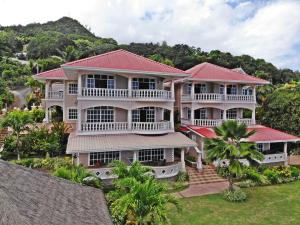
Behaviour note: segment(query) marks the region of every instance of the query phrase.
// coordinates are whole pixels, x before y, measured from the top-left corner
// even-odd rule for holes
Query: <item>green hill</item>
[[[30,36],[35,36],[40,33],[42,32],[49,31],[53,31],[58,32],[64,34],[74,34],[84,36],[91,38],[95,38],[95,35],[88,29],[81,24],[76,20],[68,17],[62,17],[62,18],[56,21],[50,21],[46,23],[40,24],[42,23],[32,23],[24,26],[20,25],[6,26],[0,27],[0,30],[11,31],[13,31],[19,35]]]

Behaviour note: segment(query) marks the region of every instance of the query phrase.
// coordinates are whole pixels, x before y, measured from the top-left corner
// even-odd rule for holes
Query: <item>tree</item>
[[[5,117],[0,120],[0,126],[1,128],[5,127],[9,127],[13,129],[12,134],[15,138],[15,143],[17,156],[18,160],[20,160],[20,156],[21,142],[21,134],[27,130],[28,130],[27,125],[31,123],[32,123],[32,115],[30,111],[23,111],[16,109],[17,110],[10,111]]]
[[[252,131],[248,132],[245,124],[240,124],[233,120],[228,120],[221,125],[213,129],[218,137],[210,139],[205,139],[205,148],[207,149],[207,153],[208,159],[212,161],[217,160],[228,160],[228,168],[229,174],[227,178],[229,182],[229,190],[233,190],[233,178],[241,175],[243,170],[243,165],[240,159],[246,159],[251,162],[254,160],[263,160],[263,154],[259,152],[256,148],[256,144],[252,142],[245,142],[245,139],[249,137],[255,133]]]
[[[129,169],[125,163],[114,161],[113,173],[119,177],[114,182],[115,190],[108,193],[107,195],[113,219],[116,224],[134,224],[138,225],[147,224],[166,224],[168,220],[167,215],[166,206],[170,203],[178,206],[178,202],[173,196],[164,194],[167,189],[163,184],[158,182],[154,177],[149,174],[151,168],[147,167],[143,167],[138,161],[134,162]]]

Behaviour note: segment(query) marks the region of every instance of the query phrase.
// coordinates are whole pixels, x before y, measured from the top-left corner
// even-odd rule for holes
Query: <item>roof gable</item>
[[[151,72],[154,73],[177,74],[186,74],[185,71],[163,64],[141,56],[135,54],[122,49],[113,51],[99,55],[79,60],[67,63],[61,66],[66,68],[75,67],[82,67],[98,69],[124,70],[129,71]]]
[[[197,65],[185,71],[190,74],[192,74],[190,78],[195,79],[211,81],[219,81],[236,82],[245,83],[264,84],[269,84],[269,81],[264,80],[247,74],[245,73],[237,72],[239,71],[229,69],[209,63],[205,62]]]

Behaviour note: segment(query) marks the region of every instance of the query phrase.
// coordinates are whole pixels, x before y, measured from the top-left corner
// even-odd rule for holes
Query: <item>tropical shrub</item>
[[[263,173],[272,184],[282,183],[281,182],[283,181],[280,178],[280,177],[279,173],[275,170],[270,169],[266,169]]]
[[[193,162],[196,162],[197,161],[196,157],[189,155],[187,155],[186,158],[186,160]]]
[[[290,168],[291,172],[291,176],[295,178],[299,178],[300,176],[300,169],[296,167],[292,166]]]
[[[72,181],[76,183],[78,183],[88,185],[90,184],[91,186],[99,188],[102,187],[100,179],[96,177],[93,173],[87,170],[87,169],[80,165],[81,166],[76,166],[72,165],[74,166],[66,166],[55,168],[52,174],[55,176]]]
[[[234,202],[242,202],[246,201],[247,197],[246,193],[245,193],[240,189],[228,190],[228,189],[223,192],[223,196],[227,201]]]
[[[65,167],[72,166],[72,161],[70,157],[66,157],[62,158],[60,157],[56,157],[52,158],[48,157],[49,158],[27,158],[19,160],[13,160],[12,162],[16,163],[16,164],[32,168],[40,168],[48,170],[53,170],[61,167]]]
[[[184,182],[189,180],[189,177],[187,172],[180,171],[177,175],[176,180],[178,182]]]
[[[256,183],[261,184],[267,184],[268,182],[267,183],[267,178],[263,175],[260,173],[259,173],[257,169],[253,167],[248,167],[244,170],[244,174],[243,177],[247,179],[251,180]]]
[[[229,170],[227,166],[223,166],[221,167],[220,165],[218,168],[217,166],[217,171],[218,175],[219,175],[224,178],[227,178],[230,174]]]

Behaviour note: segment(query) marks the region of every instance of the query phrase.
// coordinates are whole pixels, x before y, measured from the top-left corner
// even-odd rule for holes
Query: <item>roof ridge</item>
[[[41,74],[55,71],[60,70],[64,70],[60,67],[58,68],[57,68],[45,71],[41,72],[37,74],[35,75],[37,75]]]
[[[65,66],[71,65],[75,63],[86,61],[92,59],[99,57],[105,56],[107,55],[114,54],[114,53],[122,51],[124,49],[119,49],[115,50],[104,53],[96,55],[81,59],[70,62],[65,63],[60,66],[64,66],[67,65]]]
[[[184,73],[185,75],[186,73],[186,72],[182,70],[172,66],[165,64],[156,61],[143,56],[136,54],[126,50],[122,49],[124,51],[131,54],[139,57],[143,59],[147,59],[146,60],[154,63],[159,64],[165,67],[178,70]]]

